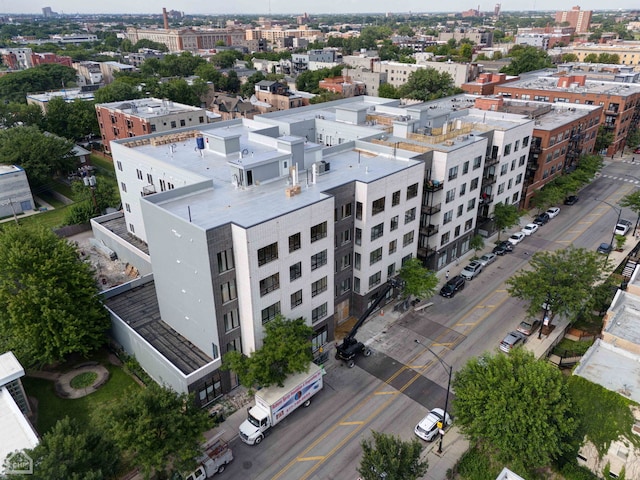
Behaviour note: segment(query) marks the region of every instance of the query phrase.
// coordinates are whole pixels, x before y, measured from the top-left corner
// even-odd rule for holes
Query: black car
[[[533,223],[534,223],[540,226],[545,225],[550,219],[549,215],[546,213],[541,213],[534,219]]]
[[[597,248],[597,252],[603,254],[607,254],[611,253],[612,249],[612,245],[609,243],[601,243],[599,247]]]
[[[465,279],[461,275],[457,275],[452,278],[444,285],[440,291],[440,295],[446,298],[451,298],[459,291],[464,289],[465,283]]]
[[[501,256],[512,252],[514,247],[510,242],[506,241],[501,241],[495,248],[494,246],[493,253],[494,253]]]
[[[564,203],[566,205],[574,205],[579,199],[580,198],[576,195],[570,195],[565,198]]]

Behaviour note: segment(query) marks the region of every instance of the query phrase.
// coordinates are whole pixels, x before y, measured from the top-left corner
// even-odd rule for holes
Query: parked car
[[[526,339],[525,335],[517,331],[513,331],[508,333],[500,343],[499,347],[501,351],[508,353],[514,348],[525,343]]]
[[[530,224],[525,225],[522,230],[522,233],[527,236],[531,235],[537,231],[539,227],[538,225],[534,223],[530,223]]]
[[[439,435],[440,428],[438,428],[438,423],[442,422],[443,426],[449,426],[453,423],[450,416],[447,412],[445,422],[442,421],[445,419],[445,414],[443,410],[439,408],[435,408],[428,413],[415,427],[414,431],[417,436],[426,441],[431,441],[437,438]]]
[[[565,198],[564,203],[566,205],[574,205],[579,199],[580,198],[576,195],[570,195]]]
[[[497,256],[495,253],[487,253],[483,255],[477,260],[483,265],[483,268],[492,263],[496,260]]]
[[[493,253],[494,253],[501,256],[514,251],[513,250],[514,245],[508,241],[507,240],[503,241],[502,241],[493,249]]]
[[[611,253],[612,249],[612,245],[609,243],[601,243],[599,247],[597,248],[597,252],[603,254],[607,254]]]
[[[545,212],[544,212],[535,217],[535,218],[533,222],[534,223],[539,226],[545,225],[550,220],[550,216]]]
[[[614,230],[614,234],[617,235],[625,235],[629,232],[630,228],[631,230],[632,222],[623,219],[619,221]]]
[[[547,209],[545,213],[549,216],[550,220],[551,219],[558,215],[560,211],[560,208],[558,207],[549,207],[551,208]]]
[[[640,146],[636,148],[635,148],[633,152],[635,154],[640,154]]]
[[[472,261],[462,270],[461,275],[467,280],[471,280],[475,277],[482,271],[483,265],[478,261]]]
[[[446,298],[451,298],[459,291],[463,290],[465,285],[465,278],[460,275],[456,275],[445,283],[445,284],[440,291],[440,295]]]
[[[516,245],[522,241],[525,237],[526,235],[522,232],[516,232],[508,238],[508,242],[509,242],[514,245]]]
[[[541,323],[539,320],[533,320],[529,319],[521,322],[517,328],[517,331],[525,335],[529,336],[536,331],[540,327]]]

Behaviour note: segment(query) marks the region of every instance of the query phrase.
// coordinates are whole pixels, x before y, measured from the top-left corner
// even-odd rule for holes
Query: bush
[[[563,465],[559,472],[563,475],[565,480],[598,480],[599,477],[592,472],[588,468],[580,466],[574,463],[568,463]]]

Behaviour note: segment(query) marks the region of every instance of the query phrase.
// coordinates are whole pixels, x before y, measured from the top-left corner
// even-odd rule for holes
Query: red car
[[[638,147],[632,152],[635,154],[640,154],[640,147]]]

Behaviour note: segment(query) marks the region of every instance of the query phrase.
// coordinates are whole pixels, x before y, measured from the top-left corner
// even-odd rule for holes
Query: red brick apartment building
[[[464,83],[460,87],[467,93],[477,95],[492,95],[496,86],[509,82],[517,81],[520,78],[516,76],[508,76],[503,73],[482,73],[473,81]]]
[[[587,80],[586,75],[570,75],[548,76],[529,76],[514,82],[495,86],[494,93],[507,99],[564,103],[568,106],[589,105],[602,107],[600,124],[613,133],[614,139],[605,154],[613,155],[624,148],[628,133],[636,128],[640,121],[640,85],[597,80]]]
[[[580,155],[593,152],[603,107],[584,105],[568,105],[564,103],[554,103],[534,102],[518,100],[508,101],[501,97],[485,98],[476,99],[475,107],[483,110],[500,111],[507,113],[519,113],[534,119],[534,127],[520,202],[520,207],[527,209],[532,208],[531,201],[533,194],[553,179],[574,168]]]
[[[156,132],[164,132],[184,127],[208,123],[205,109],[175,103],[171,101],[152,98],[134,100],[99,104],[95,105],[102,139],[106,152],[110,153],[110,141],[143,135]]]

